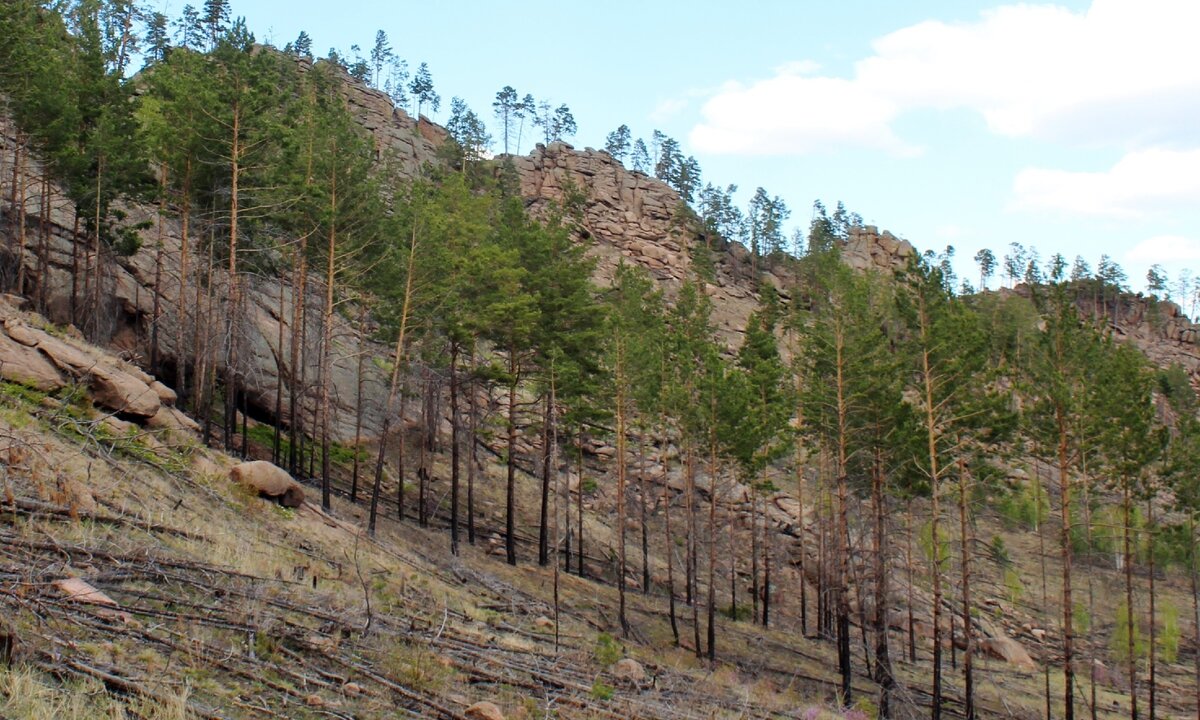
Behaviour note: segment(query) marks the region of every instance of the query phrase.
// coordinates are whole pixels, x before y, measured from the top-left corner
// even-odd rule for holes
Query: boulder
[[[260,496],[275,499],[283,506],[293,508],[299,507],[304,503],[305,497],[303,486],[295,480],[283,469],[267,461],[251,461],[235,465],[230,471],[230,479],[257,491]]]
[[[178,399],[177,394],[174,390],[157,380],[151,379],[149,386],[155,392],[159,399],[161,404],[168,406],[173,406]]]
[[[201,430],[200,426],[191,418],[177,409],[168,405],[162,405],[157,413],[146,421],[146,425],[153,429],[164,430],[170,433],[198,434]]]
[[[65,383],[63,376],[44,356],[35,349],[15,341],[5,334],[0,332],[0,377],[6,380],[29,386],[41,391],[52,391],[61,388]]]
[[[639,683],[644,681],[646,677],[645,671],[642,665],[632,658],[623,658],[613,665],[612,672],[613,676],[619,680],[632,683]]]
[[[146,384],[132,375],[105,365],[97,365],[89,371],[93,401],[100,406],[114,411],[145,418],[153,417],[159,412],[161,405],[158,395]]]
[[[486,701],[481,701],[473,704],[465,710],[464,716],[473,720],[505,720],[505,717],[498,706],[493,703]]]
[[[980,641],[980,648],[985,653],[1026,670],[1034,671],[1037,667],[1030,655],[1017,641],[1007,637],[996,637],[994,638],[987,638]]]
[[[119,610],[119,604],[104,593],[80,578],[69,577],[54,581],[53,585],[70,600],[89,605],[99,606],[103,609],[97,613],[103,617],[122,620],[127,623],[130,619],[128,614]]]

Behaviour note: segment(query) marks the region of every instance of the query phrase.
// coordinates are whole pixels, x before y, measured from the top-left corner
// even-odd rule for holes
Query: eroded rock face
[[[605,151],[590,149],[578,150],[561,141],[545,145],[538,144],[529,156],[512,158],[520,177],[520,189],[533,214],[545,213],[552,204],[561,204],[569,192],[583,193],[583,217],[577,238],[589,246],[589,254],[597,261],[593,279],[601,288],[610,285],[620,262],[640,265],[661,285],[669,299],[673,298],[686,278],[693,277],[692,249],[710,242],[697,233],[694,219],[677,192],[660,180],[629,170]],[[713,300],[713,325],[720,339],[731,349],[738,348],[750,314],[756,309],[761,298],[750,278],[751,261],[749,253],[740,245],[719,244],[712,246],[714,265],[712,282],[702,282],[701,290]],[[768,273],[765,280],[781,288],[788,283]]]
[[[162,405],[157,391],[151,387],[153,380],[140,369],[83,342],[64,337],[57,337],[29,322],[35,316],[26,316],[9,302],[3,300],[0,304],[0,377],[45,391],[58,390],[71,378],[88,384],[92,401],[105,409],[142,418],[151,418],[158,414]]]
[[[849,236],[842,248],[841,255],[843,262],[855,269],[864,271],[873,270],[890,274],[894,271],[903,270],[917,253],[913,246],[906,240],[897,237],[887,230],[880,232],[877,227],[868,225],[850,228]]]

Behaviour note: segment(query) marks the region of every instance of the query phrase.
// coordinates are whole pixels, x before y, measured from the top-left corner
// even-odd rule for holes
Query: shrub
[[[597,662],[606,667],[615,663],[622,657],[622,649],[618,642],[608,633],[599,633],[594,650],[594,656]]]
[[[598,679],[594,683],[591,690],[591,695],[593,699],[604,701],[611,700],[616,690],[611,686]]]

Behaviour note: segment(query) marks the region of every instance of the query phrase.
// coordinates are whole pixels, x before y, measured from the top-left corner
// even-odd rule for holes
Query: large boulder
[[[992,638],[986,638],[980,641],[980,648],[985,653],[1026,670],[1032,671],[1037,669],[1035,662],[1021,644],[1012,638],[1004,637],[996,637]]]
[[[646,675],[644,668],[639,662],[631,658],[623,658],[613,665],[612,671],[613,675],[616,679],[623,681],[636,684],[645,681]]]
[[[0,333],[0,378],[29,386],[42,391],[52,391],[62,387],[66,383],[60,372],[40,353],[35,349],[13,340],[6,333]]]
[[[496,704],[486,701],[482,701],[475,703],[466,709],[465,713],[465,717],[475,720],[505,720],[505,716]]]
[[[277,500],[283,506],[293,508],[300,507],[305,501],[304,488],[283,469],[267,461],[251,461],[235,465],[230,471],[231,479],[256,491],[261,496]]]
[[[40,351],[52,366],[70,375],[88,381],[93,401],[105,409],[145,418],[152,417],[159,412],[161,405],[159,394],[149,385],[153,381],[140,369],[111,357],[98,350],[73,341],[56,337],[40,329],[32,327],[14,318],[10,318],[4,322],[4,329],[15,344],[9,347],[24,346],[35,352]]]

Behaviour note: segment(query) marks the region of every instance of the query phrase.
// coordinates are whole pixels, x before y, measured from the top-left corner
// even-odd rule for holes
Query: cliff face
[[[129,258],[102,253],[99,263],[86,238],[75,235],[74,208],[58,187],[51,185],[44,219],[37,159],[25,158],[19,178],[27,194],[24,251],[10,203],[0,202],[0,244],[9,251],[7,271],[15,279],[17,263],[24,267],[25,292],[54,323],[78,325],[135,361],[147,366],[156,337],[161,361],[158,369],[169,384],[180,361],[208,349],[219,359],[222,338],[197,332],[199,316],[225,317],[228,277],[218,268],[208,278],[207,259],[193,239],[189,248],[188,295],[181,299],[182,231],[176,217],[159,218],[156,207],[126,205],[126,224],[146,223],[141,248]],[[596,261],[595,282],[607,287],[621,262],[641,265],[672,298],[686,279],[695,277],[713,303],[713,324],[721,340],[731,350],[739,346],[749,315],[759,306],[761,288],[772,284],[786,303],[794,280],[784,269],[768,271],[755,278],[747,249],[704,237],[693,213],[665,182],[626,169],[606,152],[558,143],[537,146],[529,156],[513,158],[526,204],[537,215],[575,191],[584,199],[578,235]],[[273,416],[278,394],[286,418],[293,385],[307,413],[315,409],[319,327],[323,290],[316,281],[309,284],[305,360],[294,368],[290,362],[295,295],[288,278],[247,276],[239,368],[252,413]],[[417,177],[426,164],[439,162],[438,151],[447,131],[424,118],[414,120],[383,93],[347,79],[343,87],[349,108],[374,138],[379,159],[392,162],[402,176]],[[364,355],[363,426],[366,437],[378,434],[385,380],[374,359],[386,358],[388,349],[361,338],[346,320],[338,320],[334,332],[335,351],[332,371],[333,435],[342,442],[354,437],[358,355]],[[1183,317],[1176,306],[1160,302],[1153,312],[1144,300],[1122,304],[1112,322],[1118,336],[1131,340],[1160,366],[1176,362],[1200,376],[1199,328]],[[854,229],[843,249],[843,259],[853,267],[889,273],[904,266],[916,252],[908,242],[870,226]],[[9,119],[0,116],[0,198],[11,198],[16,134]],[[711,271],[697,273],[698,252],[711,257]],[[196,294],[202,280],[213,292]]]
[[[127,225],[147,224],[139,251],[122,258],[105,249],[97,262],[96,251],[82,234],[76,237],[73,205],[58,187],[51,183],[45,219],[39,214],[42,204],[40,177],[43,170],[34,158],[21,161],[27,190],[25,249],[21,252],[19,231],[10,220],[15,129],[7,118],[0,117],[0,199],[0,245],[12,254],[0,265],[11,283],[18,261],[25,269],[24,295],[53,323],[79,327],[125,357],[149,369],[152,339],[157,337],[162,381],[174,386],[179,358],[192,358],[207,349],[220,359],[229,277],[217,268],[208,279],[208,259],[192,237],[189,248],[187,295],[181,300],[182,229],[176,216],[160,218],[155,207],[133,204],[123,205]],[[323,289],[311,284],[307,299],[307,362],[294,368],[289,365],[294,294],[287,280],[249,275],[243,279],[244,301],[238,372],[244,380],[251,413],[273,415],[278,391],[282,394],[285,414],[293,382],[299,387],[300,404],[311,414],[318,401],[312,379],[317,377],[319,325]],[[360,338],[347,321],[339,319],[334,327],[333,394],[332,433],[341,442],[354,438],[357,354],[385,356],[385,349]],[[373,363],[364,363],[364,426],[369,436],[381,423],[380,390],[386,379]],[[215,318],[210,336],[200,331],[198,319],[210,314]],[[211,293],[200,288],[211,281]]]
[[[761,298],[752,279],[749,253],[741,246],[709,241],[699,233],[699,222],[674,189],[657,179],[626,169],[607,152],[590,149],[578,150],[565,143],[556,142],[546,146],[538,144],[529,156],[513,158],[521,180],[521,192],[534,214],[544,212],[551,203],[561,204],[569,191],[582,193],[584,201],[579,241],[589,244],[589,252],[596,261],[595,282],[603,288],[610,284],[620,263],[640,265],[659,282],[670,299],[689,277],[700,283],[713,303],[713,323],[722,341],[732,350],[740,344],[743,330]],[[692,253],[711,250],[712,266],[710,281],[697,280]],[[764,279],[782,290],[788,283],[768,272]]]

